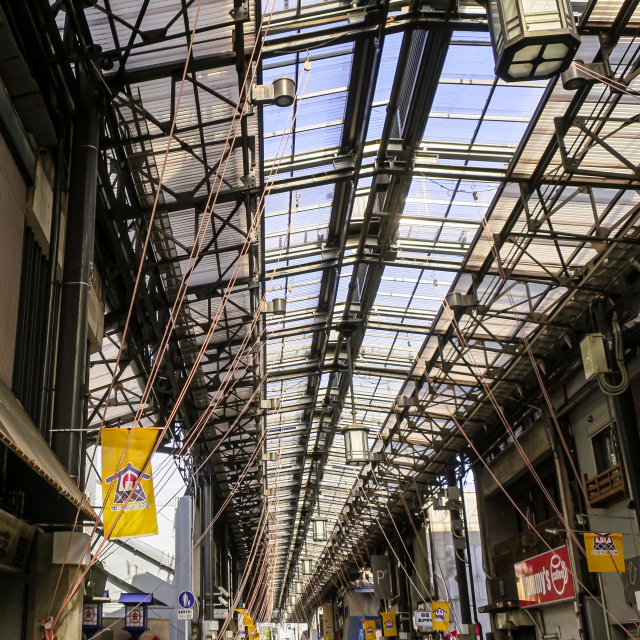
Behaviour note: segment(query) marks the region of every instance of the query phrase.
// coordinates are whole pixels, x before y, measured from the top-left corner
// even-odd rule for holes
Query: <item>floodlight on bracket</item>
[[[586,63],[582,60],[576,58],[569,67],[569,68],[562,72],[561,77],[563,89],[570,91],[576,90],[590,83],[602,82],[602,78],[611,78],[611,73],[609,65],[605,62]]]
[[[415,407],[419,406],[421,400],[417,396],[413,395],[401,395],[396,398],[396,405],[398,408]]]
[[[251,89],[251,104],[263,106],[273,105],[281,107],[288,107],[292,105],[295,100],[295,83],[293,79],[287,76],[282,76],[274,80],[271,84],[259,85],[253,85]]]
[[[475,293],[467,294],[463,294],[458,292],[454,292],[446,296],[447,303],[451,309],[464,309],[477,307],[478,303]]]
[[[276,298],[272,300],[265,303],[263,309],[263,313],[271,313],[275,315],[285,315],[286,311],[286,300],[283,298]]]

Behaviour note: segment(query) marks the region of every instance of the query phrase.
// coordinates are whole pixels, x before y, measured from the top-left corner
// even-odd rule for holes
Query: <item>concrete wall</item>
[[[0,618],[2,629],[0,635],[3,640],[23,640],[23,634],[24,618],[26,603],[28,596],[28,575],[10,570],[2,570],[0,573]]]
[[[5,141],[0,134],[0,299],[2,303],[0,307],[0,379],[11,388],[19,298],[23,237],[26,213],[27,186],[16,165]]]

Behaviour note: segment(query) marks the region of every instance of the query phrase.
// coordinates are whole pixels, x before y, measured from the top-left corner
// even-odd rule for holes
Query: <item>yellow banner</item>
[[[624,550],[623,545],[622,534],[618,533],[604,534],[584,533],[585,542],[585,546],[588,568],[590,572],[625,572]]]
[[[381,612],[381,618],[383,633],[384,636],[397,636],[396,617],[394,612]]]
[[[362,623],[364,631],[364,636],[365,640],[376,640],[376,621],[371,619],[363,619]]]
[[[450,603],[441,601],[432,601],[431,607],[432,617],[432,627],[434,631],[449,631],[450,623]]]
[[[101,435],[102,455],[102,486],[104,507],[103,518],[105,537],[110,539],[136,537],[158,534],[157,518],[151,465],[142,473],[156,441],[158,428],[104,428]]]

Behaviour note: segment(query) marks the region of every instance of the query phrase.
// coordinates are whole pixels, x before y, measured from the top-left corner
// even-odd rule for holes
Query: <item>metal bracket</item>
[[[256,177],[254,168],[252,168],[249,173],[242,178],[243,183],[246,188],[254,188],[256,185]]]
[[[235,7],[228,12],[235,22],[243,21],[247,21],[250,19],[249,10],[249,4],[247,0],[244,0],[241,5]]]

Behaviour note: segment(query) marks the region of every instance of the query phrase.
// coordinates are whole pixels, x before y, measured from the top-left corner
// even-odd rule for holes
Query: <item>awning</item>
[[[80,507],[85,515],[94,520],[98,517],[81,491],[73,481],[61,463],[37,429],[24,409],[11,391],[4,383],[0,380],[0,441],[4,444],[57,490],[64,497],[76,507]]]

